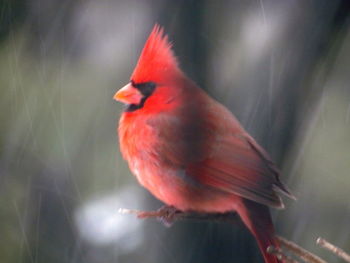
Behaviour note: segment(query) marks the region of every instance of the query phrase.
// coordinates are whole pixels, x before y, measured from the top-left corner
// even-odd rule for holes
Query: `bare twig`
[[[327,262],[310,252],[304,249],[293,242],[285,239],[279,236],[276,236],[276,237],[282,246],[283,246],[298,256],[304,261],[310,263],[327,263]]]
[[[299,262],[284,254],[282,250],[279,248],[275,248],[274,246],[270,246],[267,248],[267,252],[276,256],[277,258],[285,263],[299,263]]]
[[[326,249],[337,255],[337,256],[341,258],[347,262],[350,262],[350,255],[348,254],[340,248],[330,243],[324,239],[320,237],[319,237],[316,242],[317,244]]]
[[[145,219],[148,218],[155,218],[160,219],[164,224],[168,225],[177,220],[186,220],[191,219],[189,220],[210,221],[218,221],[232,223],[239,223],[240,221],[236,213],[232,212],[228,213],[204,213],[188,212],[184,212],[171,208],[172,207],[165,206],[156,211],[146,211],[127,209],[122,208],[117,212],[124,214],[135,214],[139,218]]]

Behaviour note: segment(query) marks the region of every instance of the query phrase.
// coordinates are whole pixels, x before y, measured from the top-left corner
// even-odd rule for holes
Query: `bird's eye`
[[[149,97],[154,91],[156,87],[156,84],[154,82],[150,82],[140,83],[137,84],[132,81],[132,85],[139,90],[144,97]]]

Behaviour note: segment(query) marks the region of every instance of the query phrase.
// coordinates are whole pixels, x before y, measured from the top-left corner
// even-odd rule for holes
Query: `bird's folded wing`
[[[197,181],[205,185],[227,192],[233,193],[248,199],[270,206],[277,208],[283,208],[283,204],[280,198],[275,191],[279,188],[280,191],[284,192],[288,195],[289,193],[280,182],[278,178],[278,171],[274,167],[268,156],[248,134],[244,135],[229,135],[218,139],[215,149],[209,157],[203,161],[191,164],[187,168],[186,173]]]
[[[194,117],[190,115],[191,111],[180,119],[171,115],[166,114],[160,115],[153,119],[148,121],[148,125],[152,126],[156,135],[155,153],[162,162],[176,169],[186,170],[186,175],[192,180],[215,189],[235,194],[266,205],[278,208],[283,208],[282,201],[275,191],[279,191],[293,198],[293,196],[279,180],[279,173],[265,151],[246,133],[233,116],[221,107],[217,107],[217,111],[211,110],[204,119],[200,116]],[[225,117],[225,121],[219,120]]]

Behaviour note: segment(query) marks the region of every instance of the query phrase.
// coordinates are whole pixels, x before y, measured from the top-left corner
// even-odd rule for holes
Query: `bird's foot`
[[[172,206],[166,206],[166,205],[155,211],[138,211],[137,213],[137,217],[143,219],[153,217],[155,217],[165,225],[165,226],[170,227],[177,218],[175,217],[179,214],[182,213],[181,211]]]
[[[157,210],[157,211],[159,214],[157,217],[158,220],[163,223],[166,227],[170,227],[174,222],[176,219],[176,214],[181,213],[181,211],[172,206],[168,206],[166,205]]]

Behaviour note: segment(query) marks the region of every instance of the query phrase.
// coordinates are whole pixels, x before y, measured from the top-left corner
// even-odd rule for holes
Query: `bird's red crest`
[[[151,81],[159,81],[161,76],[165,76],[167,72],[171,72],[178,69],[178,65],[177,60],[172,50],[172,44],[168,41],[168,36],[164,34],[163,28],[156,24],[153,29],[145,44],[137,64],[132,74],[131,78],[135,83],[139,83]]]

